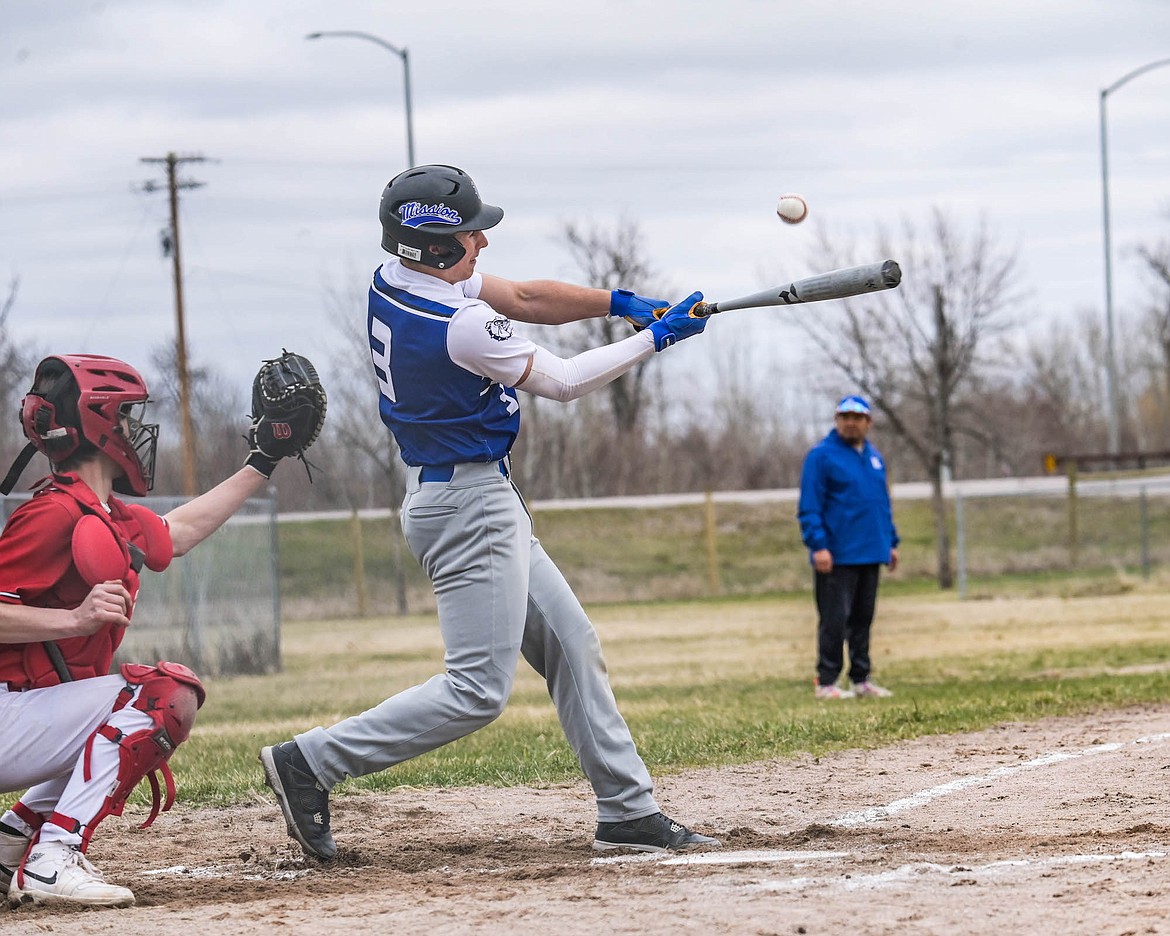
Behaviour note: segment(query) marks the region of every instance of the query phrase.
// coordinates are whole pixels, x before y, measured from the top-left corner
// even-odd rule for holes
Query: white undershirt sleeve
[[[620,341],[583,352],[569,359],[564,359],[535,344],[530,372],[516,387],[534,395],[563,402],[574,400],[613,381],[654,352],[654,339],[648,328]]]
[[[484,303],[476,302],[461,307],[452,316],[447,335],[447,350],[452,361],[466,370],[507,387],[513,387],[523,376],[536,346],[532,341],[513,333],[513,323]]]
[[[513,323],[483,303],[472,303],[459,309],[452,317],[447,336],[447,349],[452,361],[467,370],[508,387],[515,387],[535,395],[564,402],[571,401],[611,382],[654,353],[654,340],[650,330],[643,330],[623,340],[586,351],[571,358],[564,359],[513,332]]]

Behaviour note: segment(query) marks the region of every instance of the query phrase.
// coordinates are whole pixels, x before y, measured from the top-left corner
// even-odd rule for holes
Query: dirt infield
[[[659,780],[659,800],[671,815],[725,839],[723,850],[683,856],[599,856],[590,850],[593,804],[585,784],[545,789],[410,790],[336,797],[334,827],[343,854],[329,868],[302,860],[274,806],[264,801],[233,810],[174,810],[142,833],[126,818],[108,820],[90,854],[110,879],[133,887],[140,905],[125,911],[0,910],[0,930],[7,934],[120,934],[198,933],[207,936],[276,932],[326,934],[380,933],[648,934],[689,932],[751,934],[999,934],[1005,932],[1123,934],[1170,933],[1170,704],[1163,707],[1006,725],[967,735],[929,737],[884,748],[692,772]]]

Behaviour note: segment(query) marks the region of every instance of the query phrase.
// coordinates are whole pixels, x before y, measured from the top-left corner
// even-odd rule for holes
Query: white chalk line
[[[648,853],[626,854],[593,858],[591,864],[598,865],[652,862],[667,866],[687,865],[780,863],[835,859],[848,857],[853,853],[840,851],[788,851],[766,850],[745,850],[730,852],[704,852],[692,854]]]
[[[782,891],[798,891],[813,887],[832,887],[846,891],[870,890],[910,883],[919,883],[929,876],[943,876],[951,879],[948,886],[956,881],[1001,878],[1014,871],[1029,870],[1041,871],[1058,866],[1153,860],[1167,858],[1168,852],[1159,850],[1141,852],[1123,852],[1115,854],[1083,854],[1059,856],[1045,859],[1015,859],[999,861],[976,867],[961,865],[942,865],[930,862],[907,864],[891,870],[868,874],[839,872],[829,877],[800,877],[783,880],[761,881],[749,885],[749,889],[773,892]]]
[[[1007,859],[976,867],[920,862],[872,874],[838,872],[830,876],[814,877],[803,876],[783,880],[757,881],[748,886],[752,889],[774,891],[798,890],[815,886],[834,886],[847,891],[873,889],[921,880],[928,875],[956,877],[1001,877],[1013,870],[1041,869],[1058,866],[1160,859],[1166,858],[1170,853],[1159,849],[1141,852],[1123,852],[1115,854],[1075,854],[1042,859]],[[818,861],[832,861],[857,857],[861,852],[821,851],[743,850],[735,852],[707,852],[689,855],[630,854],[593,858],[590,864],[599,865],[652,862],[660,866],[747,865],[790,863],[796,868]],[[180,877],[196,879],[223,879],[292,881],[312,872],[307,869],[238,874],[225,866],[177,866],[143,871],[143,875]],[[470,869],[483,873],[492,873],[501,869]]]
[[[1077,751],[1047,753],[1022,763],[998,767],[984,774],[950,781],[885,805],[848,813],[828,824],[837,827],[855,827],[879,820],[929,803],[935,799],[981,784],[1000,779],[1016,773],[1089,756],[1115,752],[1129,745],[1150,745],[1170,740],[1170,731],[1141,737],[1129,742],[1114,742],[1094,745]],[[848,857],[852,852],[814,852],[757,850],[733,852],[705,852],[692,855],[646,854],[626,854],[593,859],[593,864],[652,862],[662,865],[736,865],[831,860]],[[907,866],[873,875],[853,876],[845,882],[847,887],[876,886],[882,882],[902,880],[932,870],[951,872],[947,867],[926,863]],[[1062,864],[1166,857],[1164,852],[1126,853],[1119,855],[1073,855],[1044,860],[1049,864]],[[987,869],[1029,866],[1036,863],[1028,858],[992,863]],[[779,882],[786,887],[791,882]]]
[[[1079,758],[1114,752],[1126,747],[1126,743],[1113,742],[1095,745],[1077,751],[1048,753],[1021,763],[998,767],[984,774],[957,779],[919,792],[888,804],[848,813],[832,821],[829,825],[837,827],[854,827],[877,821],[911,809],[923,806],[938,798],[990,781],[1001,779],[1017,773]],[[1161,733],[1140,738],[1128,743],[1136,745],[1156,743],[1170,739],[1170,733]]]
[[[193,866],[177,865],[164,868],[145,870],[140,873],[144,875],[185,877],[195,879],[210,879],[237,878],[243,880],[295,880],[310,873],[309,869],[297,870],[274,870],[267,872],[254,872],[238,873],[225,866]]]

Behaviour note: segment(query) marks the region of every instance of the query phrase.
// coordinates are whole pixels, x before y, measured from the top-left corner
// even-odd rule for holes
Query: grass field
[[[880,599],[872,646],[876,677],[896,692],[894,699],[815,702],[811,690],[815,624],[808,596],[593,605],[588,609],[600,633],[617,698],[653,774],[659,775],[698,765],[716,766],[844,748],[871,747],[926,734],[972,730],[1002,722],[1170,699],[1170,596],[1164,587],[1133,582],[1107,595],[1060,586],[1009,599],[957,602],[954,597],[891,581]],[[256,756],[260,747],[319,724],[328,726],[440,671],[443,651],[432,615],[291,623],[284,630],[284,672],[274,675],[213,680],[193,738],[172,759],[185,803],[228,804],[253,799],[263,788]],[[510,706],[500,720],[474,735],[391,770],[344,784],[339,793],[404,785],[551,784],[580,778],[541,681],[522,663]]]

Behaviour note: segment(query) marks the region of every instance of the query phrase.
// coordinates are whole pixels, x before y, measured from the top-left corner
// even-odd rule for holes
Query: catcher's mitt
[[[253,382],[251,425],[248,435],[249,453],[245,463],[269,477],[280,459],[298,457],[310,468],[303,454],[319,436],[326,416],[327,397],[314,366],[303,356],[285,350],[280,358],[264,361]]]

